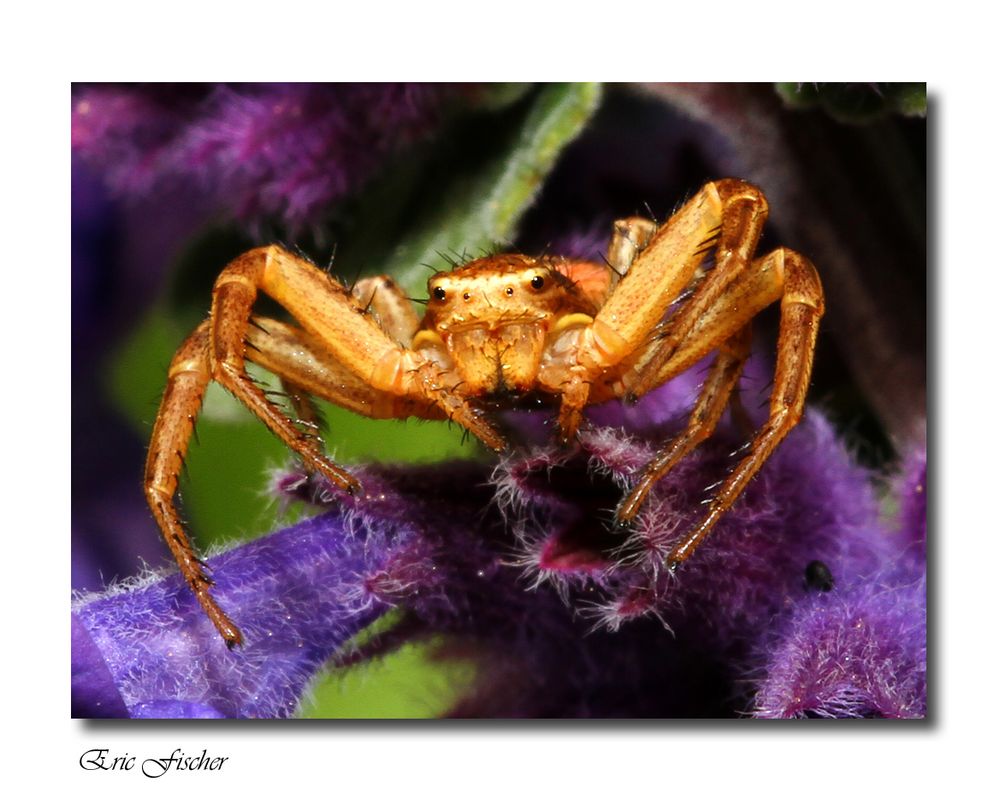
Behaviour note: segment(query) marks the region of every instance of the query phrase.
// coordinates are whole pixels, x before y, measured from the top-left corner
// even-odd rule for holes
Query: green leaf
[[[599,86],[592,84],[561,84],[542,87],[523,117],[523,124],[507,134],[505,147],[488,159],[478,172],[455,179],[440,192],[440,206],[414,228],[412,235],[401,241],[384,271],[398,278],[406,288],[417,293],[422,291],[427,272],[423,265],[440,263],[439,251],[452,251],[471,255],[486,251],[512,238],[521,215],[526,211],[561,151],[578,134],[597,107],[600,96]]]
[[[396,719],[435,718],[447,712],[473,680],[476,668],[469,662],[439,662],[435,656],[436,646],[430,643],[412,643],[404,646],[386,658],[325,675],[314,684],[300,714],[304,718]]]
[[[497,114],[475,114],[462,121],[423,156],[390,173],[370,193],[357,215],[368,223],[368,229],[345,237],[336,266],[343,275],[386,273],[395,277],[414,296],[422,295],[432,268],[443,269],[449,264],[441,254],[473,257],[512,240],[521,217],[531,204],[562,150],[579,134],[599,104],[602,89],[596,84],[553,84],[541,86],[527,98]]]
[[[926,83],[867,83],[777,83],[775,87],[779,95],[788,106],[796,109],[820,106],[834,119],[847,123],[863,124],[892,113],[896,113],[908,116],[926,116]]]
[[[402,719],[439,717],[448,711],[476,679],[476,665],[470,660],[441,656],[441,647],[447,640],[438,637],[431,639],[408,643],[388,653],[355,665],[328,670],[318,674],[308,690],[298,715],[303,718]],[[401,610],[394,609],[349,641],[342,650],[346,652],[362,647],[385,632],[389,632],[405,616]]]

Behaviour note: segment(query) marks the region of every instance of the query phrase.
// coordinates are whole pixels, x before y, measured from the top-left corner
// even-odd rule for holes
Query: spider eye
[[[446,297],[446,293],[443,287],[435,287],[432,294],[435,299],[439,301],[444,301]]]
[[[536,276],[532,278],[530,283],[533,289],[537,290],[541,290],[543,288],[545,281],[542,276]]]
[[[514,292],[514,291],[513,287],[507,287],[504,293],[508,296],[513,296]]]

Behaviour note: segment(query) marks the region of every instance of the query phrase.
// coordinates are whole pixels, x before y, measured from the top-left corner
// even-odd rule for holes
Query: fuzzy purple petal
[[[486,468],[472,464],[369,470],[364,481],[366,498],[350,507],[354,521],[377,522],[408,507],[408,519],[422,528],[418,542],[402,547],[380,574],[368,581],[380,596],[406,609],[408,619],[371,650],[381,652],[409,639],[432,637],[448,639],[442,655],[475,660],[480,679],[449,713],[457,717],[689,717],[733,714],[735,703],[725,669],[690,640],[673,638],[657,619],[636,621],[613,633],[599,628],[558,590],[547,583],[534,588],[520,563],[508,516],[500,508]],[[343,499],[322,480],[291,473],[275,482],[280,492],[340,510]]]
[[[103,667],[90,656],[85,667],[108,683],[106,670],[133,718],[159,712],[185,717],[214,712],[226,717],[284,717],[296,711],[310,678],[336,653],[344,654],[344,643],[391,607],[406,607],[419,622],[419,630],[449,628],[473,618],[488,625],[491,610],[498,619],[509,620],[512,604],[520,617],[539,605],[565,613],[555,596],[529,595],[517,581],[520,572],[502,563],[504,520],[489,509],[491,498],[486,469],[471,463],[383,472],[359,472],[365,491],[356,499],[330,491],[327,483],[293,473],[276,481],[278,491],[330,506],[329,512],[209,559],[215,583],[213,595],[245,634],[245,645],[229,652],[179,575],[146,577],[143,582],[79,600],[73,612],[85,635],[75,651],[100,651]]]
[[[860,569],[853,582],[831,594],[816,594],[797,605],[791,615],[779,621],[761,643],[765,662],[754,714],[768,718],[817,716],[828,717],[857,717],[918,718],[926,715],[926,451],[920,446],[908,456],[892,489],[899,502],[899,529],[886,532],[879,563],[866,573]]]
[[[899,505],[899,529],[897,540],[903,564],[911,571],[922,571],[926,564],[927,526],[927,455],[925,446],[919,446],[911,451],[905,459],[899,475],[896,480],[894,489]]]
[[[189,701],[169,700],[157,700],[137,703],[132,707],[131,717],[138,719],[213,719],[226,717],[221,711],[212,706]]]
[[[275,488],[282,494],[333,508],[328,513],[212,559],[217,598],[246,633],[246,646],[228,652],[177,575],[79,604],[76,610],[132,717],[284,716],[294,712],[313,673],[332,656],[350,661],[346,640],[391,606],[403,608],[407,620],[392,631],[388,647],[416,637],[448,635],[450,655],[475,658],[481,677],[452,713],[464,716],[624,717],[733,715],[748,705],[747,674],[770,651],[781,648],[786,670],[801,680],[801,640],[818,638],[817,622],[834,641],[844,639],[845,621],[856,622],[851,595],[863,593],[868,561],[885,543],[866,477],[852,462],[823,419],[812,414],[754,483],[755,491],[727,517],[705,546],[675,578],[655,566],[656,556],[697,507],[696,495],[729,460],[721,445],[694,454],[683,476],[656,488],[659,501],[639,548],[609,531],[599,518],[602,501],[612,507],[628,474],[650,454],[647,442],[609,428],[591,428],[582,435],[583,456],[542,455],[544,466],[496,489],[488,468],[470,463],[361,471],[365,494],[355,499],[331,490],[323,480],[291,472],[278,478]],[[887,704],[892,688],[910,696],[920,677],[894,687],[884,659],[898,663],[903,653],[859,663],[859,674],[869,679],[873,713],[906,714],[915,706],[909,697]],[[921,618],[885,611],[880,591],[865,599],[863,617],[885,641],[908,651]],[[833,572],[833,592],[811,592],[805,571],[818,558]],[[822,596],[840,612],[800,613]],[[506,461],[502,475],[512,475],[530,456]],[[775,625],[794,629],[773,637]],[[658,414],[670,405],[653,403]]]
[[[71,713],[73,718],[128,718],[128,709],[123,701],[114,678],[106,663],[102,653],[79,618],[74,615],[71,619]]]
[[[810,411],[692,558],[675,576],[665,572],[661,564],[670,548],[705,509],[702,502],[733,464],[732,454],[745,441],[727,424],[655,486],[631,533],[616,537],[607,530],[611,513],[636,472],[650,459],[657,444],[680,429],[696,391],[697,375],[685,375],[647,397],[633,410],[616,405],[594,410],[594,422],[628,424],[630,433],[609,427],[587,429],[581,435],[581,454],[540,449],[507,462],[496,476],[501,495],[522,518],[517,527],[526,564],[540,582],[549,582],[568,594],[587,586],[595,617],[612,628],[633,617],[654,613],[672,628],[693,622],[707,639],[725,646],[749,637],[779,611],[804,595],[807,567],[816,559],[827,565],[836,583],[848,584],[876,569],[888,545],[868,473],[854,463],[825,418]]]
[[[799,605],[772,649],[767,666],[768,677],[757,693],[755,716],[763,718],[844,717],[921,718],[926,714],[926,583],[922,580],[906,586],[885,586],[876,579],[840,593],[818,594]]]
[[[365,588],[365,578],[385,560],[386,547],[375,542],[378,532],[389,532],[388,526],[371,532],[371,542],[360,539],[336,515],[328,515],[293,526],[251,544],[214,556],[209,562],[216,579],[215,596],[245,633],[245,646],[233,651],[227,649],[179,575],[145,577],[141,583],[109,590],[106,595],[80,599],[74,609],[75,626],[84,630],[75,634],[74,667],[85,668],[91,677],[81,679],[81,690],[108,681],[93,652],[96,648],[130,715],[146,718],[161,712],[167,717],[201,717],[213,713],[227,717],[283,717],[294,712],[311,677],[340,646],[389,607]]]
[[[356,507],[362,514],[395,509],[391,502],[406,493],[413,519],[438,541],[413,548],[396,563],[407,576],[386,577],[387,584],[422,582],[422,588],[390,588],[414,614],[413,634],[449,634],[457,655],[473,655],[482,665],[480,682],[453,711],[460,716],[646,716],[729,715],[749,708],[753,674],[767,658],[774,628],[826,588],[837,598],[870,579],[895,554],[888,529],[882,525],[868,471],[856,465],[828,422],[814,411],[804,419],[693,558],[674,576],[661,567],[664,553],[701,510],[705,487],[718,480],[733,462],[730,454],[743,440],[728,424],[657,486],[632,536],[611,532],[609,516],[635,472],[650,458],[654,444],[680,427],[696,389],[698,374],[679,378],[627,412],[631,433],[610,426],[585,428],[577,452],[544,446],[508,457],[493,474],[494,502],[474,469],[450,480],[445,469],[369,471],[383,482],[379,497]],[[278,490],[321,504],[338,499],[322,481],[290,473]],[[593,422],[616,422],[616,406],[592,411]]]

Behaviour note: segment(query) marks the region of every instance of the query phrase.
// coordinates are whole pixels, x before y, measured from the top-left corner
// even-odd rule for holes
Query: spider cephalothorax
[[[421,330],[415,337],[413,349],[440,343],[461,378],[466,396],[490,401],[533,391],[539,387],[538,379],[544,351],[557,333],[578,322],[581,315],[590,320],[597,310],[597,303],[589,299],[573,277],[574,265],[564,260],[513,255],[500,255],[474,261],[448,273],[435,275],[428,282],[429,299]]]
[[[750,346],[750,322],[761,309],[780,300],[782,310],[775,378],[768,419],[754,437],[748,451],[717,490],[704,518],[673,547],[666,562],[673,567],[688,558],[802,414],[823,301],[822,287],[810,261],[782,247],[758,259],[753,256],[768,209],[763,193],[746,182],[729,179],[708,183],[662,226],[640,217],[615,222],[606,264],[573,259],[505,254],[479,259],[429,279],[427,308],[421,321],[408,298],[387,277],[368,278],[348,289],[305,260],[277,246],[254,249],[228,264],[214,286],[211,314],[175,353],[150,446],[145,475],[146,494],[157,522],[202,606],[228,644],[240,644],[242,635],[209,594],[210,581],[183,530],[172,496],[205,388],[214,379],[231,391],[310,467],[344,490],[356,490],[356,479],[326,458],[320,439],[306,427],[315,421],[308,395],[320,397],[361,414],[378,418],[449,419],[463,426],[494,451],[504,450],[506,442],[489,418],[490,411],[531,398],[558,407],[557,440],[572,442],[586,406],[616,398],[639,398],[714,351],[716,355],[685,431],[661,449],[618,508],[619,523],[633,520],[653,484],[712,432],[732,398]],[[244,371],[248,359],[276,373],[289,395],[295,415],[284,412]],[[251,314],[258,291],[271,296],[295,318],[296,325]]]

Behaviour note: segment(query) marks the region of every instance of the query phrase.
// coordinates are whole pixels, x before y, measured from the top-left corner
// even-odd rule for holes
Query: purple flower
[[[356,661],[410,639],[445,634],[451,655],[475,658],[480,678],[451,712],[461,716],[588,717],[725,716],[747,711],[756,699],[759,715],[780,715],[771,698],[779,681],[826,685],[825,670],[856,661],[848,689],[814,690],[815,699],[790,714],[867,714],[919,715],[922,672],[912,655],[909,669],[893,670],[921,632],[922,591],[892,598],[880,575],[892,548],[892,533],[882,526],[866,473],[855,465],[820,414],[809,414],[689,563],[674,576],[659,566],[664,551],[698,512],[704,489],[722,474],[741,438],[727,425],[657,487],[634,534],[622,537],[609,529],[606,517],[636,467],[650,457],[652,440],[675,431],[698,382],[694,372],[677,379],[633,408],[597,408],[576,452],[555,452],[547,446],[506,457],[495,470],[475,463],[362,470],[365,492],[354,500],[330,489],[324,480],[289,471],[274,482],[278,493],[329,508],[324,514],[212,559],[217,598],[247,634],[244,649],[228,652],[177,575],[80,603],[75,610],[131,715],[210,713],[244,716],[287,715],[297,707],[312,674],[336,652],[341,661]],[[405,619],[371,649],[345,647],[347,640],[390,607],[403,609]],[[866,633],[857,642],[869,658],[843,660],[834,646],[861,623]],[[815,593],[806,571],[818,559],[833,573],[833,591]],[[753,673],[767,672],[755,700]]]
[[[901,554],[900,566],[916,572],[923,572],[926,563],[927,513],[927,456],[925,447],[919,446],[908,454],[894,483],[895,496],[899,506],[899,526],[897,541]]]
[[[759,717],[865,717],[914,718],[926,715],[926,451],[920,447],[908,457],[894,486],[900,502],[900,526],[896,533],[886,532],[886,544],[877,568],[857,571],[837,593],[811,595],[776,625],[774,633],[766,639],[766,675],[757,694],[755,714]]]
[[[767,676],[757,693],[755,715],[764,718],[808,717],[855,717],[920,718],[926,714],[926,581],[922,579],[906,585],[890,585],[880,572],[869,582],[861,582],[839,594],[815,594],[796,607],[772,643],[766,666]]]
[[[194,198],[208,198],[230,217],[259,224],[266,218],[277,218],[294,233],[322,224],[334,206],[368,181],[390,156],[437,129],[449,104],[471,91],[458,85],[391,84],[114,85],[79,86],[74,96],[72,141],[74,149],[91,164],[102,169],[110,188],[129,197],[142,197],[173,188],[189,189]]]
[[[461,616],[487,621],[490,606],[540,602],[517,584],[518,571],[503,565],[499,555],[503,525],[496,515],[483,518],[491,497],[482,485],[487,471],[477,466],[459,463],[426,470],[403,470],[361,474],[366,491],[349,506],[342,502],[332,511],[211,559],[217,599],[244,631],[244,647],[228,652],[180,577],[153,575],[103,595],[81,598],[75,606],[74,657],[77,712],[82,715],[120,713],[147,717],[161,709],[169,715],[212,712],[228,717],[284,717],[296,710],[309,681],[335,652],[344,656],[348,640],[393,606],[406,606],[414,616],[406,625],[416,629],[443,627]],[[283,489],[327,500],[327,491],[315,481],[294,473],[279,482]],[[550,609],[563,610],[557,598],[549,597]]]
[[[379,559],[349,536],[343,522],[330,515],[280,532],[260,541],[217,555],[212,561],[220,603],[230,609],[247,634],[248,645],[231,653],[219,640],[181,577],[149,575],[137,582],[112,589],[102,597],[79,600],[74,609],[74,667],[80,671],[80,689],[75,691],[75,715],[103,714],[101,708],[111,707],[109,714],[126,714],[136,717],[191,717],[192,713],[225,717],[284,717],[294,711],[309,679],[337,648],[387,609],[363,589],[365,566],[377,567]],[[108,701],[109,685],[114,684],[120,701]]]

